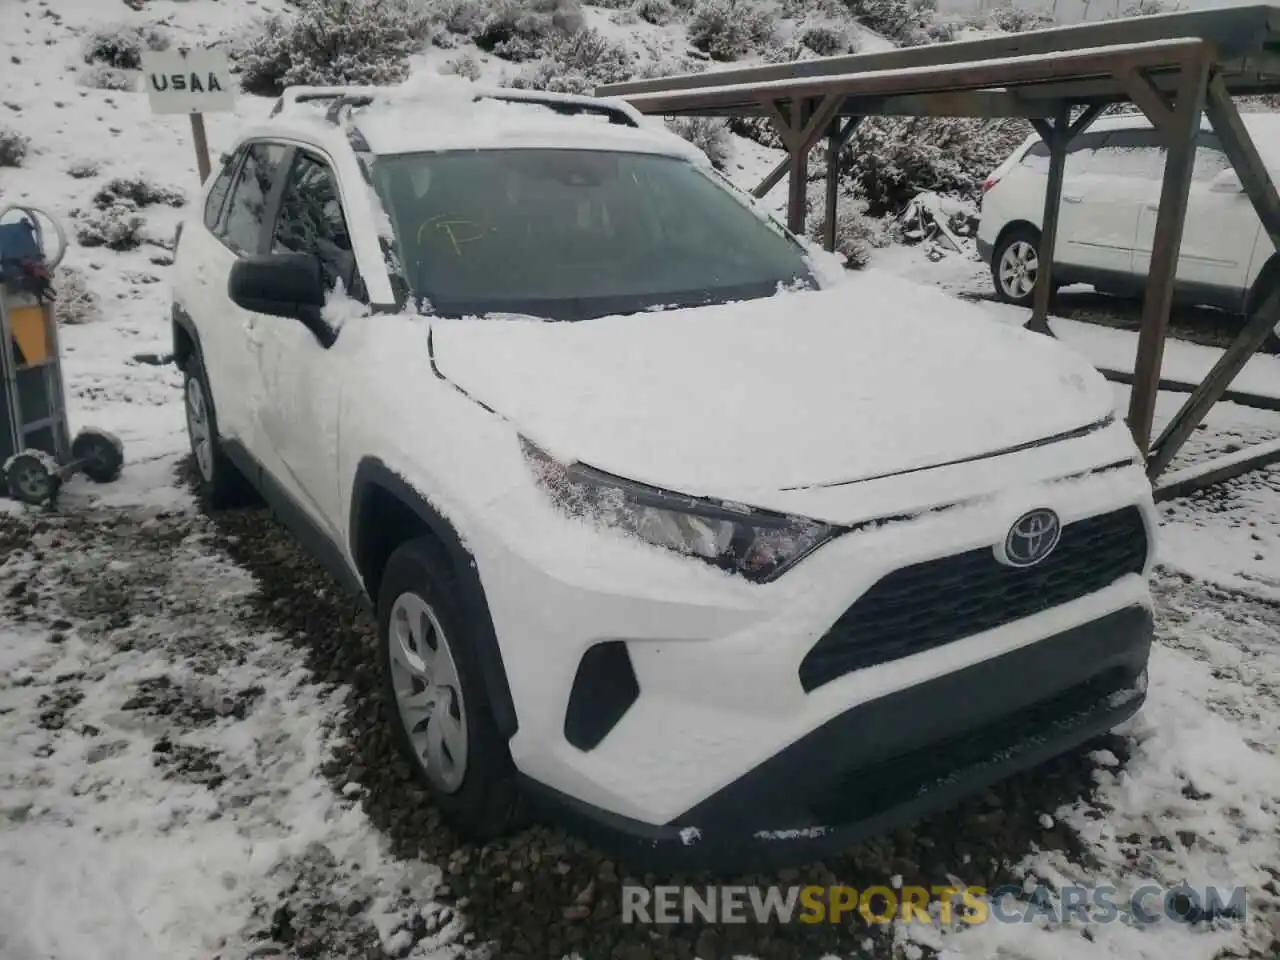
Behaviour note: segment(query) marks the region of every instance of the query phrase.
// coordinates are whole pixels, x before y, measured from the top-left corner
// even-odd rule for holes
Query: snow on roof
[[[464,78],[439,75],[420,75],[403,84],[380,89],[374,102],[353,112],[352,121],[375,154],[514,147],[589,149],[657,153],[705,163],[703,153],[620,100],[478,86]],[[304,117],[321,120],[332,101],[288,104],[278,120],[303,122]],[[609,109],[628,118],[635,126],[613,123],[607,115],[587,113],[567,116],[546,108],[545,101],[583,105],[594,110]],[[352,90],[357,94],[369,93],[368,87]]]

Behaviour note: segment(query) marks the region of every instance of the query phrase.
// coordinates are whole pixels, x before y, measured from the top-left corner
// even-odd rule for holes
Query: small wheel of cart
[[[56,498],[62,483],[61,472],[52,458],[40,451],[25,451],[11,457],[5,464],[4,475],[5,486],[10,497],[33,506],[41,506],[51,502]]]
[[[95,483],[111,483],[120,476],[124,461],[123,446],[120,440],[110,433],[94,428],[85,428],[76,435],[71,444],[72,459],[79,470]]]

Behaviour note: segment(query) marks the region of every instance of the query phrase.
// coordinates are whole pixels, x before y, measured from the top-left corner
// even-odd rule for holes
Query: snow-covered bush
[[[102,64],[97,64],[82,72],[79,78],[79,82],[86,87],[111,91],[126,91],[134,88],[134,82],[128,73]]]
[[[1136,0],[1121,9],[1118,14],[1113,14],[1112,18],[1125,18],[1155,15],[1170,12],[1168,5],[1162,0]]]
[[[936,0],[845,0],[849,12],[866,27],[890,39],[902,42],[915,42],[921,37],[936,8]]]
[[[464,54],[445,64],[442,68],[443,73],[456,75],[472,81],[478,81],[481,77],[481,67],[479,61],[473,56],[469,54]]]
[[[482,0],[437,0],[426,9],[429,17],[449,33],[469,37],[473,36],[480,30],[488,15],[489,5]]]
[[[993,25],[1004,32],[1015,33],[1047,28],[1053,25],[1054,21],[1051,15],[1035,11],[1022,9],[1012,6],[997,7],[991,12],[990,21]]]
[[[554,4],[548,0],[535,4],[522,3],[517,0],[499,0],[491,4],[488,14],[474,37],[475,44],[482,50],[514,62],[522,62],[539,58],[557,34],[565,33],[554,22]]]
[[[841,155],[841,168],[855,192],[866,200],[872,217],[901,210],[912,197],[926,190],[945,195],[975,196],[983,180],[1031,130],[1024,120],[1012,119],[986,121],[969,118],[928,118],[872,117],[864,120]]]
[[[154,205],[165,205],[173,207],[181,207],[185,202],[185,198],[181,191],[159,185],[140,177],[132,178],[113,178],[96,193],[93,199],[94,205],[100,209],[105,209],[122,200],[128,201],[139,208]]]
[[[685,139],[706,154],[715,168],[720,170],[724,170],[731,158],[732,148],[731,137],[726,122],[722,119],[707,117],[678,117],[665,121],[668,129]]]
[[[612,41],[594,28],[588,28],[570,36],[552,35],[545,49],[545,59],[511,79],[510,84],[515,87],[566,93],[579,93],[590,92],[598,85],[629,80],[634,72],[634,57],[624,45]]]
[[[167,33],[157,25],[146,25],[142,26],[122,24],[93,32],[86,39],[82,53],[84,63],[92,65],[98,64],[117,70],[140,70],[142,53],[146,51],[159,51],[167,49],[170,42]]]
[[[30,139],[14,130],[0,127],[0,167],[20,167],[27,154],[30,144]]]
[[[639,18],[649,23],[657,25],[662,25],[674,20],[678,12],[670,0],[635,0],[633,9]]]
[[[836,222],[835,252],[844,256],[848,269],[861,269],[869,264],[874,249],[889,246],[890,236],[882,223],[868,216],[865,200],[851,198],[842,198],[837,207]],[[817,242],[822,243],[826,234],[825,216],[810,228],[810,237]]]
[[[55,294],[55,311],[57,320],[60,324],[79,325],[94,322],[101,318],[101,305],[98,298],[87,285],[84,273],[75,267],[60,266],[54,276],[53,283]]]
[[[688,26],[690,44],[717,60],[725,61],[735,60],[766,47],[775,39],[776,22],[772,11],[751,0],[696,0]]]
[[[816,22],[802,26],[797,32],[796,38],[801,45],[819,56],[829,56],[847,53],[853,49],[850,33],[837,23],[831,22]]]
[[[264,95],[278,95],[287,86],[304,84],[325,85],[374,85],[399,83],[408,76],[407,58],[421,46],[430,30],[429,17],[402,0],[303,0],[293,16],[269,18],[234,51],[241,70],[241,85],[246,92]]]
[[[68,176],[74,179],[88,179],[97,176],[100,171],[100,167],[96,161],[88,159],[79,159],[71,163],[66,170]]]
[[[135,250],[141,243],[141,232],[144,222],[135,205],[129,200],[118,200],[102,208],[93,210],[79,218],[76,230],[77,241],[84,247],[104,247],[117,251]]]

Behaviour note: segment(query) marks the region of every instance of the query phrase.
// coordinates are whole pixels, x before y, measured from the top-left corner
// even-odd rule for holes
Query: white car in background
[[[1055,286],[1084,283],[1104,293],[1141,298],[1146,283],[1160,197],[1165,153],[1150,123],[1141,113],[1102,117],[1072,142],[1066,159],[1053,277]],[[1206,118],[1200,130],[1176,277],[1175,297],[1182,302],[1219,308],[1234,313],[1245,313],[1280,275],[1280,259]],[[997,297],[1007,302],[1029,306],[1039,264],[1040,232],[1049,161],[1048,147],[1033,134],[996,169],[984,184],[977,249],[989,265]],[[1245,114],[1243,120],[1266,162],[1280,171],[1280,114]]]
[[[1153,629],[1148,580],[1156,522],[1149,481],[1106,382],[1085,360],[1050,339],[997,323],[943,293],[874,272],[827,274],[809,250],[713,173],[704,154],[618,101],[480,89],[443,78],[422,90],[291,91],[268,121],[238,136],[180,233],[175,256],[173,332],[199,486],[211,505],[257,490],[320,561],[376,610],[388,721],[397,742],[450,824],[479,841],[512,827],[527,800],[632,861],[724,869],[774,860],[806,861],[943,805],[1107,731],[1140,708]]]

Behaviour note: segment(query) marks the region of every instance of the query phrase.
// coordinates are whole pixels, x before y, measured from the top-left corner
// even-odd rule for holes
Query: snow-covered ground
[[[177,371],[155,360],[169,352],[167,251],[180,211],[157,203],[143,208],[142,245],[124,253],[73,243],[66,263],[98,301],[98,317],[62,330],[72,426],[103,426],[124,440],[128,467],[119,483],[99,488],[73,479],[55,516],[43,516],[0,500],[0,958],[6,960],[164,960],[263,955],[342,957],[455,955],[475,950],[490,931],[472,930],[465,901],[444,906],[438,867],[389,840],[381,819],[367,815],[360,771],[332,774],[349,716],[366,710],[339,676],[315,676],[302,649],[262,620],[260,583],[229,557],[226,539],[196,510],[177,473],[186,445]],[[1080,853],[1047,841],[1005,849],[1010,874],[1043,882],[1134,887],[1150,882],[1249,888],[1249,921],[1219,927],[992,924],[949,934],[901,927],[893,945],[853,935],[839,944],[840,955],[920,957],[921,947],[959,958],[1208,960],[1217,956],[1275,956],[1280,927],[1280,467],[1163,507],[1160,642],[1153,656],[1148,706],[1126,729],[1129,756],[1097,755],[1087,798],[1030,813],[1079,838]],[[113,177],[137,177],[193,196],[195,163],[186,119],[152,117],[143,94],[86,87],[79,45],[91,26],[162,19],[178,40],[217,36],[283,4],[278,0],[150,0],[140,12],[113,0],[8,0],[0,9],[0,126],[31,138],[22,167],[0,167],[0,200],[45,207],[76,231],[94,216],[94,196]],[[1182,457],[1187,462],[1280,433],[1280,415],[1220,403]],[[957,254],[932,263],[915,247],[878,251],[875,266],[962,294],[982,287],[982,266]],[[587,8],[588,21],[656,61],[680,52],[678,25],[617,24],[608,10]],[[748,141],[735,141],[728,172],[744,187],[754,186],[778,156]],[[470,56],[485,79],[500,81],[512,66],[471,49],[433,49],[414,63],[427,71]],[[272,101],[243,96],[236,115],[208,118],[215,154],[240,122],[264,116]],[[1095,363],[1124,353],[1125,339],[1084,330],[1073,335]],[[817,957],[831,949],[762,945],[757,955]],[[1259,358],[1245,375],[1265,387],[1280,359]],[[439,865],[455,876],[486,859],[464,852]],[[572,936],[500,951],[547,955],[549,942],[573,951]],[[1169,362],[1199,368],[1194,349],[1174,347]],[[1170,417],[1183,397],[1162,395],[1157,419]],[[548,908],[560,919],[582,904],[569,898]],[[514,892],[528,882],[511,866],[502,881]],[[994,322],[1019,322],[1008,309],[988,304]],[[700,936],[688,952],[713,960]],[[641,933],[626,948],[651,950]]]

